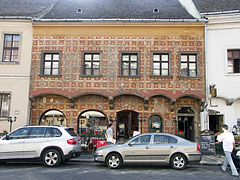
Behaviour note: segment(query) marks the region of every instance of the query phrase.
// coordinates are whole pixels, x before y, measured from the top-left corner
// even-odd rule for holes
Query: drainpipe
[[[204,129],[209,129],[208,126],[209,118],[207,109],[208,105],[208,92],[209,94],[208,87],[208,65],[207,50],[207,25],[205,22],[204,33],[204,43],[205,59],[205,94],[206,92],[205,97],[206,95],[205,99],[204,114]]]

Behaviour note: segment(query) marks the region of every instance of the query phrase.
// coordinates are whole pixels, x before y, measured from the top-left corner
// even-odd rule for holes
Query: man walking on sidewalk
[[[108,126],[108,129],[106,131],[105,136],[107,140],[108,145],[115,144],[115,142],[113,138],[113,126],[111,122]]]
[[[234,137],[232,133],[228,132],[228,125],[224,124],[222,126],[223,133],[218,136],[217,138],[218,142],[216,142],[216,144],[220,144],[222,141],[223,145],[223,148],[226,158],[221,168],[223,172],[226,172],[226,170],[229,163],[230,165],[232,173],[232,176],[239,176],[235,166],[232,159],[231,154],[235,146],[235,142]]]

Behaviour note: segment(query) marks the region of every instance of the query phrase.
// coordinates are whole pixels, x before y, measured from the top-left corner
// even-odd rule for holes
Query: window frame
[[[178,57],[179,55],[178,61],[179,59],[179,77],[184,78],[199,78],[200,76],[200,56],[199,52],[179,52]],[[196,57],[196,63],[195,61],[196,69],[196,75],[194,76],[190,76],[189,73],[190,73],[189,68],[189,56],[190,56],[193,55]],[[182,75],[181,72],[181,63],[182,65],[181,56],[183,55],[187,55],[187,66],[188,68],[187,75]]]
[[[177,144],[178,143],[178,139],[174,137],[168,135],[160,134],[154,134],[153,140],[153,144],[156,145],[164,145],[173,144]],[[155,142],[155,137],[157,137],[158,136],[165,136],[163,137],[167,138],[168,142],[167,140],[167,143],[159,143]],[[174,143],[170,143],[170,138],[174,139],[176,142]]]
[[[3,32],[2,35],[2,47],[3,47],[0,53],[1,60],[0,63],[3,64],[19,64],[20,62],[21,51],[22,37],[22,33],[18,32]],[[11,35],[12,37],[12,39],[14,35],[19,35],[19,46],[16,48],[12,47],[13,39],[12,40],[11,43],[11,47],[5,47],[5,36],[7,35]],[[4,61],[4,51],[6,48],[12,51],[13,50],[18,50],[17,57],[18,55],[18,60],[16,61]],[[12,54],[11,52],[11,56],[12,58]],[[12,49],[13,48],[15,49]]]
[[[21,128],[20,128],[12,132],[8,135],[8,140],[12,140],[25,139],[29,138],[29,136],[31,129],[27,127],[23,127]],[[27,132],[23,138],[11,138],[11,135],[21,130],[22,130],[25,129],[27,130]]]
[[[132,140],[131,140],[129,144],[134,145],[134,146],[137,145],[150,145],[151,143],[152,135],[148,134],[143,135],[139,136],[138,136]],[[140,143],[142,144],[132,143],[135,142],[137,139],[142,138],[146,136],[150,136],[149,143]],[[142,141],[141,140],[141,142],[142,142]]]
[[[171,63],[172,65],[172,52],[168,51],[152,51],[151,54],[151,77],[171,77],[172,75],[172,68]],[[160,55],[160,58],[162,54],[163,55],[168,55],[168,61],[163,61],[160,59],[159,63],[160,65],[159,72],[160,70],[160,75],[154,75],[154,65],[153,67],[154,61],[154,55]],[[161,74],[162,68],[161,69],[162,65],[163,62],[166,62],[164,63],[168,62],[168,75],[163,75]]]
[[[153,133],[158,131],[159,129],[160,133],[164,133],[164,119],[159,115],[157,114],[153,114],[149,117],[148,122],[149,120],[148,131]],[[160,119],[159,123],[160,121],[160,126],[162,127],[159,128],[152,128],[152,124],[154,120],[153,119],[154,116],[156,116]]]
[[[136,51],[126,52],[128,51],[121,51],[123,52],[119,52],[119,77],[135,78],[139,78],[141,77],[140,70],[141,67],[140,66],[141,59],[140,58],[140,52]],[[127,75],[123,75],[123,70],[122,66],[123,62],[123,57],[124,55],[128,55],[129,56],[133,55],[137,55],[137,62],[136,60],[137,64],[136,75],[130,75],[131,70],[130,66],[131,68],[131,64],[130,62],[128,66],[129,68],[129,74]],[[130,57],[128,61],[129,63],[130,61]]]
[[[61,51],[42,51],[41,54],[41,58],[40,71],[40,75],[38,76],[45,77],[61,77]],[[52,57],[54,54],[58,54],[59,56],[58,65],[59,63],[58,68],[58,74],[55,75],[51,74],[44,74],[45,66],[45,55],[47,54],[51,54]],[[53,70],[52,66],[53,59],[51,56],[51,60],[46,61],[49,62],[51,62],[51,69],[50,69],[52,73],[52,68]]]
[[[0,120],[5,119],[7,119],[9,116],[10,112],[11,98],[11,93],[5,92],[0,92]],[[9,97],[8,102],[9,100],[8,109],[7,116],[1,116],[2,112],[2,97],[3,95],[7,95]]]
[[[102,77],[102,51],[82,51],[81,55],[82,53],[81,59],[82,57],[81,63],[82,67],[81,68],[81,76],[84,77]],[[86,54],[90,54],[91,56],[91,68],[87,68],[90,69],[91,69],[91,75],[86,75],[85,70],[86,70],[85,67],[85,56]],[[99,54],[99,61],[95,61],[95,62],[99,62],[99,73],[98,75],[94,75],[93,72],[94,69],[97,69],[95,68],[93,68],[93,55],[97,55],[95,54]]]
[[[234,72],[234,68],[235,70],[234,65],[234,61],[237,60],[239,61],[239,67],[240,65],[240,54],[239,57],[234,57],[234,51],[239,51],[239,55],[240,53],[240,49],[239,48],[237,49],[236,49],[231,48],[227,49],[227,69],[226,74],[229,75],[240,75],[240,72],[239,70],[239,72]],[[232,66],[233,70],[232,72],[229,72],[228,68],[229,70],[229,62],[230,60],[233,61],[233,68]],[[232,57],[229,57],[228,54],[230,50],[232,54]],[[240,67],[239,69],[240,70]]]

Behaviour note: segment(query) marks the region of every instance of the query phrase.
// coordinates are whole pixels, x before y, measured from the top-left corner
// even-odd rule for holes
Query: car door
[[[30,128],[19,128],[3,138],[3,139],[0,140],[0,159],[19,159],[23,158],[23,154],[24,140],[28,135],[29,131]]]
[[[124,158],[125,162],[145,162],[150,161],[150,149],[151,135],[142,135],[135,138],[128,143],[125,148],[125,156]]]
[[[45,144],[51,141],[52,137],[51,138],[50,128],[42,127],[32,127],[30,132],[28,138],[24,140],[24,158],[35,158],[39,156],[39,151],[41,151],[41,150],[44,145]]]
[[[173,137],[167,135],[161,134],[155,134],[153,139],[153,143],[151,145],[151,161],[160,162],[167,162],[169,157],[176,148],[177,144],[177,139],[176,139]]]

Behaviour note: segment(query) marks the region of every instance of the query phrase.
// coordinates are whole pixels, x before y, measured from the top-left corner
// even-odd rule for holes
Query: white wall
[[[0,57],[2,62],[3,44],[3,38],[5,33],[18,33],[21,35],[20,54],[19,52],[20,58],[19,64],[4,64],[0,63],[0,92],[8,92],[11,94],[10,111],[9,116],[17,116],[17,121],[13,123],[13,129],[28,124],[29,114],[29,102],[30,70],[31,62],[32,40],[32,36],[33,34],[32,29],[32,25],[31,21],[25,20],[0,20]],[[0,118],[0,132],[5,129],[9,132],[9,123],[4,118]]]
[[[207,70],[208,78],[208,89],[210,84],[215,84],[217,89],[217,98],[215,98],[215,106],[217,103],[217,107],[210,106],[210,98],[208,104],[208,109],[212,109],[221,112],[219,113],[224,115],[224,123],[228,124],[230,128],[235,124],[238,117],[240,117],[240,100],[238,100],[240,97],[240,73],[232,75],[227,74],[227,49],[240,49],[240,15],[222,15],[215,16],[209,16],[208,18],[206,40],[206,59],[208,67]],[[233,99],[234,103],[230,106],[226,105],[226,99]]]

